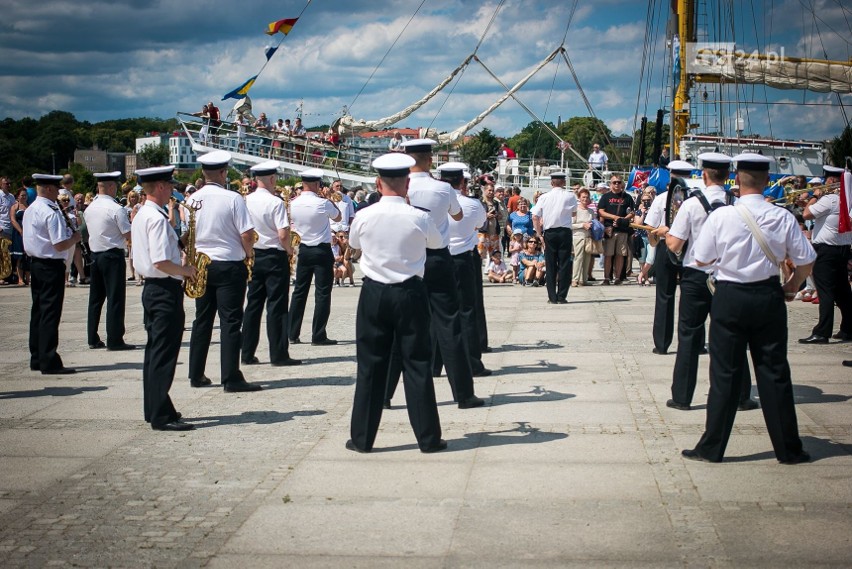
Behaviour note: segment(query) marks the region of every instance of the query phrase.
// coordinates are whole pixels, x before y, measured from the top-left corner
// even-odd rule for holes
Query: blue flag
[[[278,49],[278,47],[266,46],[265,49],[265,55],[268,62]]]
[[[230,98],[238,99],[242,99],[246,97],[249,90],[252,86],[257,78],[257,75],[251,78],[244,83],[239,87],[228,93],[222,97],[223,101]]]

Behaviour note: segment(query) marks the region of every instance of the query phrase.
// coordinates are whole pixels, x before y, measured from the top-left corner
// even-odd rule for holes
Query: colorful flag
[[[239,87],[223,96],[222,99],[223,101],[230,98],[237,99],[242,99],[246,97],[250,89],[256,80],[257,79],[257,75],[251,78],[244,83]]]
[[[838,233],[844,233],[852,231],[852,221],[849,214],[850,210],[850,198],[852,198],[852,173],[847,169],[841,175],[839,198],[840,202],[839,209],[839,216]]]
[[[265,55],[268,62],[274,54],[278,49],[278,47],[269,46],[265,46]]]
[[[274,35],[279,32],[284,34],[286,36],[295,24],[299,18],[294,18],[292,19],[284,19],[274,22],[270,23],[266,32],[265,33],[269,35]]]

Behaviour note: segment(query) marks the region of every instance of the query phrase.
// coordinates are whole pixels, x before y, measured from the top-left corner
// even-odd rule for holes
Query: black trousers
[[[316,246],[300,245],[294,286],[289,313],[289,338],[291,342],[299,339],[308,295],[310,289],[312,278],[315,279],[315,304],[312,328],[312,342],[322,341],[328,338],[326,329],[331,310],[331,296],[333,284],[333,264],[334,260],[330,244],[321,244]]]
[[[242,342],[241,329],[246,291],[247,269],[243,261],[212,261],[207,267],[207,285],[205,294],[196,300],[196,315],[190,339],[189,374],[190,379],[197,380],[204,376],[215,316],[219,314],[220,326],[221,384],[246,381],[239,367]]]
[[[673,401],[683,404],[690,405],[696,389],[699,357],[705,342],[705,323],[710,313],[713,297],[707,286],[707,276],[705,272],[684,266],[681,277],[680,288],[678,332],[678,344],[671,389]],[[740,403],[750,398],[751,390],[751,379],[746,355],[746,360],[740,368],[745,375],[741,382]]]
[[[244,363],[254,357],[259,341],[262,314],[265,306],[267,310],[266,324],[270,359],[271,363],[283,362],[289,358],[288,329],[287,319],[289,296],[289,258],[285,251],[274,249],[255,249],[255,260],[252,280],[248,285],[247,301],[243,318],[242,333],[242,359]]]
[[[656,298],[652,331],[654,346],[658,351],[666,352],[671,345],[674,333],[674,314],[675,304],[674,297],[677,286],[677,276],[680,268],[671,262],[665,245],[662,240],[656,247],[656,253],[654,267],[656,278]]]
[[[481,360],[482,352],[480,341],[479,324],[477,317],[477,291],[481,291],[481,286],[477,290],[476,277],[476,273],[480,271],[480,258],[476,248],[471,251],[452,256],[459,285],[460,299],[460,313],[464,345],[467,353],[471,370],[476,373],[484,369],[484,365]]]
[[[463,337],[462,322],[460,311],[459,284],[454,263],[447,248],[442,249],[428,249],[423,281],[426,291],[431,315],[430,322],[430,346],[438,346],[455,402],[462,401],[474,395],[474,391],[471,364]],[[396,342],[393,355],[388,369],[387,388],[387,399],[391,399],[398,383],[400,372],[404,370],[402,363],[400,345]]]
[[[169,395],[169,391],[172,385],[180,349],[185,321],[183,301],[183,289],[180,281],[170,278],[146,278],[142,294],[145,327],[147,334],[147,343],[145,349],[143,370],[144,410],[145,420],[155,427],[177,420],[177,413]]]
[[[559,227],[544,230],[546,277],[546,285],[549,301],[554,302],[566,300],[570,285],[572,270],[573,243],[572,230],[567,227]]]
[[[707,406],[706,430],[695,449],[700,455],[711,460],[722,460],[730,436],[741,395],[742,367],[746,362],[746,348],[750,351],[755,370],[757,387],[765,421],[776,457],[782,462],[802,452],[802,445],[798,432],[790,370],[787,358],[787,313],[780,281],[776,277],[759,283],[741,284],[721,281],[717,283],[711,310],[712,325],[710,329],[710,389]]]
[[[420,450],[435,447],[442,437],[431,370],[431,355],[429,331],[430,315],[426,289],[422,280],[416,277],[399,284],[386,285],[365,278],[359,299],[356,318],[357,377],[350,431],[352,441],[359,449],[372,450],[383,410],[392,344],[397,343],[401,357],[408,414]]]
[[[62,313],[65,289],[65,262],[60,259],[44,259],[33,257],[31,265],[31,287],[32,303],[29,335],[30,367],[34,370],[49,371],[64,367],[61,358],[57,352],[59,337],[59,325]]]
[[[124,345],[125,323],[126,288],[125,276],[126,270],[126,262],[123,249],[111,249],[103,252],[92,253],[92,263],[90,267],[90,291],[88,309],[87,332],[88,341],[90,345],[98,343],[100,339],[98,328],[103,307],[105,300],[107,305],[106,326],[107,347]]]
[[[850,247],[819,244],[815,244],[814,248],[817,253],[817,258],[813,268],[813,277],[819,299],[819,320],[811,333],[828,338],[833,334],[834,316],[834,309],[835,303],[841,312],[841,319],[840,330],[852,335],[852,293],[848,279],[847,262],[849,255]]]
[[[488,336],[486,312],[484,303],[482,259],[475,249],[471,256],[471,261],[474,267],[475,289],[476,296],[475,315],[477,323],[477,330],[479,337],[480,350],[484,352],[488,350]]]

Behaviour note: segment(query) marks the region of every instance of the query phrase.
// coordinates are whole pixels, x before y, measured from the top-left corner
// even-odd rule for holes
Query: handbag
[[[584,249],[587,254],[598,255],[602,255],[604,251],[603,244],[602,240],[594,240],[593,238],[587,237],[584,242]]]

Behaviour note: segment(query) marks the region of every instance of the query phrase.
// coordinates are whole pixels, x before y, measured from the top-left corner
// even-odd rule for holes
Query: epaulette
[[[411,206],[414,207],[414,208],[422,211],[427,213],[431,213],[429,209],[414,205]]]

